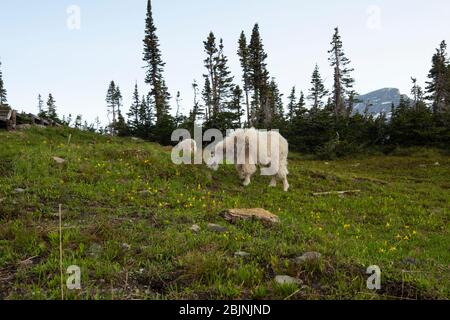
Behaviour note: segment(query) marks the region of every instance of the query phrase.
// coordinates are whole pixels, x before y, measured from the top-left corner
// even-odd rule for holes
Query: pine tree
[[[258,24],[255,24],[248,49],[249,61],[249,68],[250,86],[253,92],[251,118],[252,116],[252,124],[259,126],[263,125],[263,121],[261,121],[261,115],[267,120],[270,116],[270,109],[268,105],[269,74],[266,63],[267,55],[264,50]]]
[[[198,119],[200,117],[205,115],[203,110],[198,100],[199,91],[197,82],[195,79],[192,84],[192,86],[194,94],[193,108],[190,115],[189,120],[192,125],[194,125]]]
[[[432,67],[427,78],[431,79],[427,83],[426,90],[428,100],[432,102],[433,112],[436,114],[444,112],[450,106],[450,74],[449,70],[450,68],[447,56],[447,45],[445,41],[442,41],[439,48],[436,51],[432,59]]]
[[[246,37],[244,31],[242,31],[239,41],[238,57],[239,55],[243,75],[242,77],[243,87],[245,94],[246,113],[247,119],[247,123],[250,127],[252,125],[251,121],[249,93],[251,89],[251,85],[249,59],[249,50]]]
[[[136,82],[133,96],[132,103],[130,107],[128,114],[127,112],[128,119],[129,133],[135,135],[137,135],[139,131],[139,127],[140,123],[139,113],[141,105],[140,97],[137,84]]]
[[[202,98],[204,102],[206,107],[205,110],[205,120],[208,121],[210,120],[212,113],[212,100],[213,100],[212,96],[213,96],[212,92],[211,83],[209,79],[209,77],[205,77],[204,87],[202,93]]]
[[[231,96],[232,92],[235,87],[233,84],[234,77],[231,75],[231,71],[229,71],[228,63],[228,59],[224,53],[224,46],[223,41],[224,40],[220,39],[219,50],[218,55],[216,59],[217,69],[217,91],[218,97],[217,97],[219,109],[218,111],[221,112],[223,111]]]
[[[413,98],[414,107],[416,110],[420,108],[420,107],[423,103],[424,97],[423,90],[417,83],[417,79],[412,77],[411,79],[413,85],[411,91]]]
[[[7,102],[7,92],[4,85],[3,76],[1,68],[1,61],[0,64],[0,105],[6,104]]]
[[[241,128],[242,126],[242,116],[243,116],[245,112],[242,107],[243,91],[240,87],[239,85],[235,86],[232,92],[232,98],[228,105],[228,110],[233,123],[233,128]]]
[[[297,103],[296,89],[294,86],[291,91],[291,93],[288,97],[288,106],[287,104],[288,112],[288,118],[289,122],[292,122],[294,118],[295,114],[295,110],[297,106],[298,101]]]
[[[38,117],[42,118],[46,118],[47,117],[46,112],[44,109],[44,100],[43,102],[42,97],[40,93],[38,96]]]
[[[169,104],[170,96],[164,80],[163,75],[165,64],[162,59],[159,42],[159,40],[156,34],[157,29],[155,26],[153,18],[151,0],[148,0],[147,9],[146,26],[144,44],[144,60],[147,64],[146,69],[146,75],[145,82],[151,86],[150,94],[155,107],[157,125],[159,126],[166,122],[166,118],[170,116],[170,108]]]
[[[205,80],[205,84],[203,93],[205,102],[207,104],[208,114],[208,118],[211,118],[219,109],[217,95],[217,67],[216,63],[218,50],[214,33],[210,32],[206,41],[204,41],[204,50],[207,56],[204,62],[205,67],[207,70],[207,74],[204,75]]]
[[[119,86],[116,86],[116,89],[113,96],[114,102],[116,106],[118,115],[120,113],[121,113],[122,99],[123,99]]]
[[[152,138],[152,128],[154,124],[154,113],[152,107],[151,98],[149,94],[146,98],[145,96],[142,97],[139,109],[139,120],[137,136],[142,137],[140,138],[148,139]]]
[[[311,101],[313,110],[314,109],[321,109],[323,106],[323,98],[325,98],[329,93],[325,88],[323,81],[321,77],[318,65],[316,65],[314,70],[312,76],[311,84],[312,86],[309,92],[308,100]]]
[[[337,26],[331,42],[332,48],[329,52],[330,56],[329,60],[334,70],[334,77],[333,96],[334,112],[336,117],[344,116],[348,114],[348,110],[346,110],[348,103],[347,97],[351,92],[354,84],[354,80],[350,74],[355,69],[349,68],[350,60],[345,55],[343,48],[343,44]]]
[[[274,77],[270,82],[268,87],[267,100],[266,102],[267,108],[261,113],[260,118],[264,127],[268,129],[278,129],[284,125],[284,107],[282,99],[283,95],[281,94],[277,83]]]
[[[59,121],[56,110],[56,102],[51,93],[49,96],[47,102],[47,110],[46,114],[48,119],[55,121]]]
[[[208,109],[208,119],[218,117],[220,113],[224,111],[230,97],[233,86],[233,78],[228,66],[228,58],[223,54],[224,46],[223,41],[221,38],[218,47],[216,43],[216,38],[213,32],[210,32],[206,41],[204,41],[204,50],[207,56],[204,62],[207,72],[204,76],[205,80],[205,84],[203,92],[203,97]]]
[[[114,127],[116,123],[116,115],[117,111],[116,100],[116,86],[114,81],[111,81],[111,82],[108,89],[106,99],[107,107],[112,114],[113,118],[111,126]]]

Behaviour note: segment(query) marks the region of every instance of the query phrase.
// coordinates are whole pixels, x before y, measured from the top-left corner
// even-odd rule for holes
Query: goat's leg
[[[273,176],[272,178],[269,186],[272,187],[276,187],[277,185],[277,176]]]

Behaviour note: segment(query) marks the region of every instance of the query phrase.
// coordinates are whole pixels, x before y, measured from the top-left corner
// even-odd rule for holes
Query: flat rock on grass
[[[67,161],[65,159],[58,157],[53,157],[53,160],[58,164],[63,164]]]
[[[201,231],[201,227],[195,224],[196,225],[192,225],[190,228],[191,231],[195,233],[199,233]]]
[[[234,253],[235,257],[245,258],[251,255],[249,254],[251,253],[248,253],[243,251],[239,251]]]
[[[279,217],[275,215],[264,209],[257,208],[255,209],[231,209],[221,212],[220,216],[224,217],[228,221],[234,223],[241,220],[258,220],[262,222],[267,225],[274,225],[280,223]]]
[[[312,263],[320,261],[322,256],[320,253],[316,252],[308,252],[298,257],[294,259],[293,258],[293,262],[299,265],[303,265],[305,264]]]
[[[279,275],[275,277],[275,282],[280,285],[302,285],[303,283],[300,279],[294,278],[290,276],[284,275]]]
[[[14,191],[14,193],[18,194],[23,193],[27,190],[20,188],[16,188]]]
[[[211,231],[219,233],[223,233],[227,232],[227,228],[219,225],[210,223],[209,225],[208,223],[208,229]]]

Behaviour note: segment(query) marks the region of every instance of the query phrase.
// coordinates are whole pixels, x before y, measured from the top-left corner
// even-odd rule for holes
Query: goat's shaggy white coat
[[[216,145],[213,155],[208,165],[212,170],[217,170],[220,163],[222,163],[227,151],[229,152],[234,150],[234,159],[239,177],[243,180],[244,186],[248,186],[251,182],[251,178],[257,171],[258,166],[264,167],[260,171],[271,169],[268,175],[272,177],[270,186],[275,188],[278,180],[283,181],[284,192],[289,190],[289,184],[287,179],[288,173],[288,160],[289,146],[287,140],[277,132],[259,132],[253,128],[248,130],[239,129]],[[278,154],[271,154],[276,151]],[[244,142],[246,143],[239,143],[238,141]]]

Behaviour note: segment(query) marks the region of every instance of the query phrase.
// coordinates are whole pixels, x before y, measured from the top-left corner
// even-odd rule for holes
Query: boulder
[[[264,209],[257,208],[255,209],[230,209],[222,212],[221,215],[223,217],[228,221],[234,223],[241,220],[258,220],[262,222],[267,225],[274,225],[280,223],[279,217],[275,215]]]
[[[65,159],[58,157],[53,157],[53,160],[58,164],[63,164],[67,161]]]
[[[227,232],[227,228],[219,225],[210,223],[209,225],[208,223],[208,229],[211,231],[219,233],[223,233]]]
[[[292,276],[283,275],[279,275],[275,277],[275,282],[280,285],[302,285],[303,283],[303,281],[299,279],[291,277]]]

